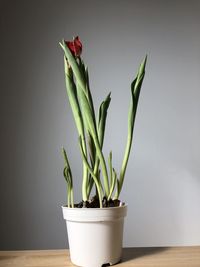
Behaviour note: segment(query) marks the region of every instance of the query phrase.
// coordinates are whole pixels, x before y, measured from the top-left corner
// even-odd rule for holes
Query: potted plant
[[[101,104],[99,108],[98,117],[96,116],[91,92],[89,82],[88,68],[85,65],[81,57],[82,49],[82,44],[78,36],[71,41],[67,41],[63,40],[60,44],[64,52],[64,63],[66,87],[68,97],[77,129],[78,135],[78,140],[83,163],[82,196],[82,200],[79,204],[74,204],[73,189],[73,178],[67,154],[64,148],[62,150],[64,158],[64,177],[67,183],[67,205],[62,207],[64,219],[66,220],[67,225],[70,253],[71,261],[76,265],[86,267],[99,267],[105,264],[114,264],[120,261],[122,250],[123,228],[124,218],[127,212],[127,205],[118,199],[122,188],[132,143],[134,124],[140,92],[145,73],[145,68],[147,57],[142,61],[137,74],[131,85],[131,100],[128,118],[128,131],[127,142],[121,169],[119,175],[113,166],[112,161],[112,152],[109,154],[107,162],[103,150],[104,135],[106,123],[107,112],[111,99],[110,92]],[[92,192],[96,192],[91,196]]]

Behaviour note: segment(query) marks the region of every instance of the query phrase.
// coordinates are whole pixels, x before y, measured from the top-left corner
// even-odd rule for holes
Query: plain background
[[[77,143],[77,134],[64,87],[63,54],[58,44],[62,38],[69,39],[79,34],[84,46],[82,55],[89,68],[91,84],[96,109],[109,91],[113,93],[108,117],[105,146],[105,156],[112,148],[115,167],[119,172],[123,156],[127,133],[127,116],[130,97],[130,84],[143,57],[148,54],[147,72],[141,93],[135,127],[133,147],[127,171],[126,178],[121,198],[129,204],[129,210],[125,225],[124,246],[149,246],[194,245],[200,244],[200,64],[200,1],[195,0],[186,1],[182,0],[166,1],[162,0],[104,1],[87,0],[81,1],[53,0],[39,1],[5,0],[0,2],[0,128],[0,249],[39,249],[62,248],[68,246],[64,222],[62,218],[61,205],[66,202],[66,186],[62,175],[63,163],[61,148],[63,144],[68,151],[74,177],[76,201],[80,201],[81,161]]]

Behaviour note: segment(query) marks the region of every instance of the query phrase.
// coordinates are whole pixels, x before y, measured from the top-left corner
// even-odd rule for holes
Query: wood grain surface
[[[177,267],[200,267],[200,246],[193,246],[189,247],[169,247],[147,248],[124,248],[122,261],[116,266],[123,267]],[[74,266],[70,261],[69,254],[69,250],[36,250],[34,251],[0,251],[0,267],[66,267],[70,267]]]

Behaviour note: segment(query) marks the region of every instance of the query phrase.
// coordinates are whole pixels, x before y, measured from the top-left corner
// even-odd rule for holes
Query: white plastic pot
[[[121,260],[122,250],[123,232],[124,218],[127,213],[127,205],[109,208],[69,208],[64,206],[62,207],[64,220],[66,220],[69,244],[70,254],[71,260],[75,265],[85,267],[100,267],[104,264],[108,264],[112,265],[117,263]]]

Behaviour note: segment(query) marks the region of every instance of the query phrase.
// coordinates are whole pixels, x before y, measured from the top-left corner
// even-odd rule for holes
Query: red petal
[[[66,45],[67,45],[71,52],[74,56],[80,56],[82,51],[82,42],[81,44],[80,40],[78,36],[71,42],[72,41],[65,41]]]

